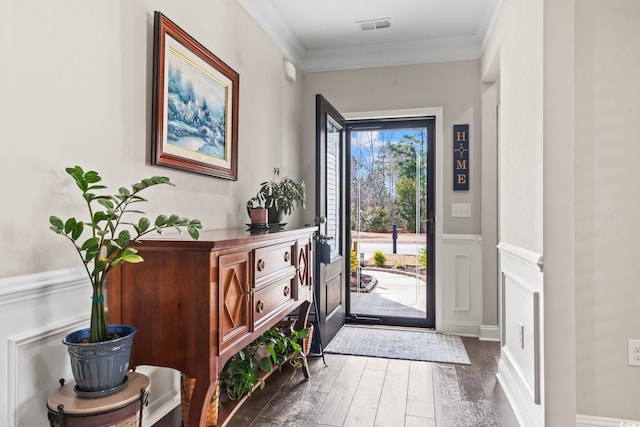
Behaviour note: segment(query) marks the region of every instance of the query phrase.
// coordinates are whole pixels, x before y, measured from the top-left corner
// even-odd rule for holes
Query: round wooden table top
[[[74,390],[75,382],[67,384],[59,388],[48,397],[47,405],[50,410],[56,411],[59,405],[64,405],[63,410],[65,414],[87,415],[115,410],[126,406],[140,399],[141,388],[148,392],[150,385],[150,379],[146,376],[142,374],[133,372],[127,372],[126,376],[128,377],[127,384],[124,389],[112,395],[103,397],[93,398],[87,398],[79,397]]]

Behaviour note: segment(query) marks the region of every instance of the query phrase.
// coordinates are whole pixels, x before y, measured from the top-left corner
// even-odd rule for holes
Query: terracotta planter
[[[268,221],[268,210],[264,208],[249,208],[249,214],[251,221],[251,225],[267,225]]]

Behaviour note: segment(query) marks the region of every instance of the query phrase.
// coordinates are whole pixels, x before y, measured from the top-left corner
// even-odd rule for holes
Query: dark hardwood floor
[[[462,338],[472,365],[447,364],[434,363],[434,393],[436,405],[436,427],[455,427],[478,426],[515,427],[520,426],[496,377],[498,360],[500,353],[500,344],[496,342],[480,341],[476,338]]]
[[[301,373],[291,380],[291,367],[286,368],[270,377],[265,388],[254,393],[228,423],[228,427],[315,427],[336,426],[353,427],[364,426],[395,427],[399,426],[412,427],[517,427],[518,423],[496,378],[499,343],[480,341],[474,338],[462,338],[472,364],[464,365],[408,361],[327,354],[328,367],[324,366],[321,358],[309,358],[311,380],[305,380]],[[156,424],[157,427],[177,427],[181,425],[179,407]]]

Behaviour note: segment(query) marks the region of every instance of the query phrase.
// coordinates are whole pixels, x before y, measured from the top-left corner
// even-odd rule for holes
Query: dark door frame
[[[424,127],[427,131],[426,169],[427,189],[426,205],[427,227],[427,285],[426,289],[427,307],[426,318],[416,318],[389,316],[360,316],[351,313],[351,295],[349,291],[349,282],[345,282],[346,294],[346,322],[360,324],[380,324],[392,326],[408,326],[432,328],[436,328],[436,222],[436,192],[438,188],[436,181],[436,130],[437,116],[430,116],[413,117],[362,119],[358,120],[354,119],[346,121],[346,154],[348,158],[346,162],[346,176],[351,178],[351,142],[350,133],[354,128],[389,129]],[[347,248],[351,248],[351,214],[346,215]],[[350,207],[351,197],[351,185],[345,188],[346,205]],[[346,261],[345,271],[349,271],[351,251],[347,250],[345,255]]]
[[[348,283],[348,259],[347,254],[348,230],[344,221],[346,215],[348,199],[346,195],[347,181],[346,167],[345,118],[319,93],[316,97],[316,220],[319,227],[319,235],[316,239],[314,269],[314,305],[316,303],[318,331],[322,344],[326,346],[345,323],[345,315],[346,299],[344,282]],[[340,130],[339,153],[337,168],[339,179],[337,204],[338,208],[337,217],[338,225],[336,238],[331,242],[337,253],[329,255],[328,259],[322,260],[322,239],[328,225],[323,221],[330,221],[326,217],[328,213],[326,187],[327,175],[326,171],[327,155],[327,126],[330,121]]]

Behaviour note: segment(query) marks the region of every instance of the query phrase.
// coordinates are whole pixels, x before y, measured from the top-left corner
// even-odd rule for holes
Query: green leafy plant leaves
[[[279,180],[280,171],[278,167],[273,169],[274,175],[272,181],[268,181],[261,183],[258,193],[247,202],[247,207],[252,208],[261,207],[276,211],[281,210],[288,215],[292,213],[296,207],[306,207],[306,193],[304,181],[300,181],[285,177]]]
[[[171,227],[181,232],[182,228],[186,228],[191,238],[198,239],[202,225],[199,220],[181,217],[175,214],[169,215],[158,215],[152,229],[150,220],[144,216],[135,223],[130,223],[123,220],[125,216],[145,213],[130,208],[131,204],[147,201],[138,194],[149,187],[162,184],[174,186],[168,177],[155,176],[131,185],[131,189],[120,187],[116,195],[96,195],[95,190],[102,190],[108,187],[98,183],[103,180],[97,171],[85,171],[79,165],[65,169],[81,191],[89,213],[89,220],[84,222],[72,217],[65,220],[53,215],[49,219],[50,227],[52,231],[65,237],[72,243],[81,258],[91,282],[93,290],[90,341],[95,342],[109,340],[104,303],[103,286],[108,273],[113,269],[125,263],[138,263],[144,260],[131,245],[146,234],[154,230],[160,233],[166,228]],[[90,231],[92,235],[82,238],[86,231]],[[130,225],[132,230],[122,228]]]
[[[237,400],[254,390],[255,386],[264,387],[264,381],[260,376],[260,371],[270,372],[274,369],[279,369],[288,361],[295,368],[290,378],[293,379],[304,363],[302,349],[298,342],[304,339],[309,332],[306,328],[299,331],[295,331],[292,324],[287,330],[277,325],[269,329],[253,342],[234,355],[228,360],[220,374],[219,379],[230,400]],[[268,356],[260,356],[266,351]]]

